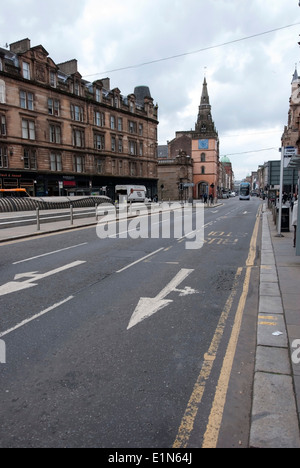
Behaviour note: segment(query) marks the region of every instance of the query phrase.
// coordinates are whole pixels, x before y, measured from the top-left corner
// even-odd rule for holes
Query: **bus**
[[[117,185],[115,188],[115,192],[118,199],[119,203],[123,203],[138,202],[144,203],[146,199],[146,193],[147,191],[145,186],[131,185]]]
[[[250,200],[250,183],[246,182],[240,184],[240,189],[239,200]]]
[[[5,198],[9,197],[18,198],[28,198],[29,196],[27,192],[24,188],[18,188],[14,189],[0,189],[0,198]]]

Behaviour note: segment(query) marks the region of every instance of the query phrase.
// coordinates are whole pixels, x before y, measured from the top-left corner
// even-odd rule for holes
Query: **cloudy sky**
[[[80,73],[88,80],[92,81],[109,76],[112,88],[118,87],[124,96],[132,93],[136,85],[149,85],[154,102],[159,104],[159,144],[164,144],[175,137],[175,131],[195,129],[204,76],[206,74],[213,116],[219,135],[221,156],[228,155],[233,165],[236,179],[241,179],[267,160],[278,159],[282,133],[287,122],[292,78],[297,63],[300,75],[300,52],[298,44],[300,29],[300,8],[297,0],[85,0],[1,0],[0,19],[0,47],[28,37],[31,41],[31,46],[42,44],[56,63],[76,58]]]

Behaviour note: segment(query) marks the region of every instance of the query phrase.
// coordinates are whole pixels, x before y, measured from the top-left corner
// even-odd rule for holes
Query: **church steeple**
[[[197,122],[195,126],[195,132],[201,136],[201,138],[217,138],[218,136],[212,117],[211,111],[211,107],[209,97],[207,84],[206,77],[204,79],[201,98],[198,115]]]
[[[207,86],[206,77],[204,79],[202,93],[200,107],[203,106],[207,106],[211,107],[209,102],[209,98]]]

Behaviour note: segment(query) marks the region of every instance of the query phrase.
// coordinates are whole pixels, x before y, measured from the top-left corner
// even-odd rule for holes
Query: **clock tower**
[[[197,199],[202,198],[205,193],[207,196],[212,195],[214,199],[217,195],[217,191],[219,175],[219,141],[218,134],[212,116],[207,84],[206,78],[204,78],[203,86],[197,121],[195,125],[195,130],[192,134],[192,157],[194,164],[194,197]]]

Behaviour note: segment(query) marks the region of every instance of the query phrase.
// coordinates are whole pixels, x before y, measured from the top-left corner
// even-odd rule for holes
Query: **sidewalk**
[[[96,216],[92,216],[94,217],[78,218],[75,217],[73,221],[73,225],[71,225],[70,218],[67,218],[62,221],[46,222],[45,223],[41,222],[39,232],[37,229],[37,223],[31,225],[14,227],[2,228],[0,230],[0,243],[15,240],[27,238],[34,236],[44,235],[44,234],[61,232],[79,228],[80,227],[92,226],[97,224]],[[22,214],[31,215],[33,219],[36,219],[36,212],[21,212],[19,213],[11,213],[15,217]],[[4,217],[8,217],[8,213],[6,213]],[[49,215],[53,214],[53,212],[49,212]],[[55,213],[59,213],[58,209]]]
[[[252,420],[250,439],[250,447],[265,448],[300,448],[299,420],[300,412],[300,361],[300,341],[296,344],[293,340],[300,340],[300,257],[296,257],[293,245],[293,232],[283,233],[284,237],[276,237],[277,231],[270,213],[264,204],[262,218],[262,243],[260,281],[260,296],[258,316],[256,360],[253,395]]]

